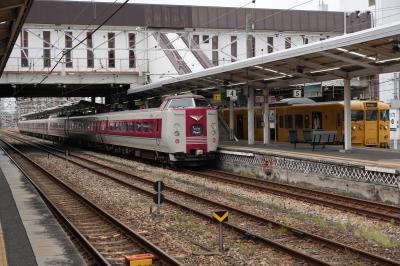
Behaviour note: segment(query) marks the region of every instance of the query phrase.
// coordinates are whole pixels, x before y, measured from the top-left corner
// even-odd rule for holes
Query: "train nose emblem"
[[[202,119],[203,115],[190,115],[191,118],[197,121],[200,121]]]

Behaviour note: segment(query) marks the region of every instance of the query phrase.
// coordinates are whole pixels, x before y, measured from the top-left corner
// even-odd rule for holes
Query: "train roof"
[[[282,103],[278,102],[273,104],[270,104],[270,108],[278,108],[297,107],[318,106],[322,106],[337,105],[344,106],[344,102],[342,101],[330,101],[328,102],[321,102],[305,103],[301,104],[301,103],[294,104]],[[385,108],[389,109],[390,105],[386,103],[378,101],[360,100],[352,100],[351,103],[352,108],[363,108],[363,105],[365,102],[376,103],[379,108]],[[239,107],[235,109],[245,109],[248,107]],[[260,108],[262,106],[255,106],[256,108]]]
[[[165,100],[175,99],[190,98],[201,99],[205,99],[205,97],[201,95],[189,94],[185,94],[183,95],[169,96],[164,99]]]

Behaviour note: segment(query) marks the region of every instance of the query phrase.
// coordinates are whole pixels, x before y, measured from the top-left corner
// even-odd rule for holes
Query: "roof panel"
[[[198,88],[210,87],[210,82],[204,82],[204,78],[214,80],[220,87],[228,82],[232,85],[245,82],[252,86],[278,88],[308,82],[315,82],[331,80],[341,78],[348,78],[400,71],[400,52],[398,48],[392,50],[393,46],[398,47],[398,40],[400,36],[400,23],[395,23],[317,42],[251,58],[221,66],[214,67],[198,72],[183,75],[128,90],[128,94],[135,94],[143,96],[154,94],[154,87],[161,88],[162,93],[169,93],[183,89],[188,82],[195,83]],[[389,61],[374,60],[354,51],[359,51],[359,45],[367,47],[370,52],[381,50],[384,45],[386,59],[392,59]]]

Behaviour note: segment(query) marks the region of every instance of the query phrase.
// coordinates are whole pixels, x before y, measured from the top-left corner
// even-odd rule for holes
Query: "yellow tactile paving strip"
[[[6,255],[5,244],[3,236],[3,230],[2,232],[1,222],[0,224],[0,266],[7,266],[7,259]]]

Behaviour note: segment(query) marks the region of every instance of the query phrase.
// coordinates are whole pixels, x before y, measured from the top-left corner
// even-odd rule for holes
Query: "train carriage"
[[[306,131],[317,130],[336,131],[336,139],[338,143],[343,142],[344,122],[344,102],[324,102],[322,103],[294,104],[292,105],[272,107],[276,114],[276,128],[272,129],[271,135],[274,139],[275,133],[279,142],[289,142],[289,130],[296,130],[299,139],[304,139],[303,133]],[[388,147],[390,142],[389,115],[389,105],[385,103],[376,101],[369,101],[353,100],[351,103],[351,116],[352,144],[360,146]],[[247,139],[247,108],[236,108],[234,112],[234,132],[239,139]],[[255,107],[255,140],[259,141],[263,141],[263,115],[261,107]],[[229,110],[225,109],[221,113],[225,121],[229,122]]]
[[[99,144],[110,150],[116,150],[128,153],[133,153],[137,156],[176,163],[182,163],[195,165],[201,162],[207,162],[213,159],[218,145],[218,113],[207,101],[204,97],[195,95],[184,95],[180,96],[167,97],[159,108],[128,111],[105,113],[94,115],[21,121],[17,124],[22,133],[31,133],[53,139],[66,138],[86,144]]]

